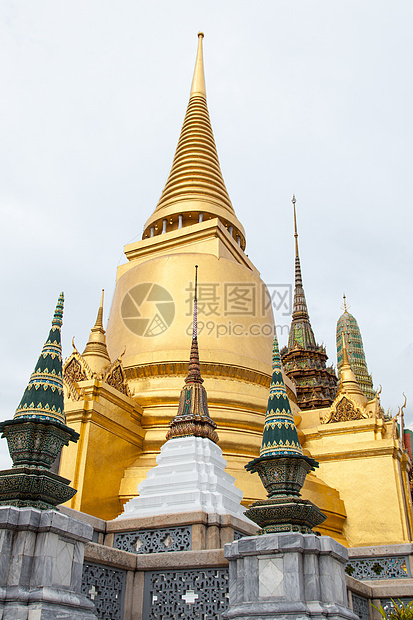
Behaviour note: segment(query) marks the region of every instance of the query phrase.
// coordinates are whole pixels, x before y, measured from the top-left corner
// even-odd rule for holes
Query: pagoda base
[[[0,506],[28,507],[37,508],[41,510],[56,509],[56,506],[70,500],[77,491],[69,486],[70,481],[48,470],[44,469],[28,467],[19,467],[6,470],[0,471]]]
[[[313,534],[312,528],[320,524],[325,521],[326,517],[311,501],[295,496],[281,496],[274,499],[267,499],[253,503],[244,515],[257,524],[261,529],[260,534],[278,533],[287,532],[298,532],[304,534]]]
[[[312,534],[285,533],[242,538],[225,546],[224,553],[229,562],[229,608],[221,617],[230,620],[326,620],[358,620],[358,616],[348,608],[347,592],[344,569],[348,558],[347,549],[329,537]]]
[[[93,602],[82,591],[82,577],[85,545],[92,540],[93,529],[90,525],[55,511],[41,511],[34,508],[22,508],[0,506],[0,617],[4,620],[98,620]]]
[[[225,471],[226,463],[219,446],[207,438],[189,436],[170,439],[162,447],[157,459],[158,464],[147,473],[147,479],[138,485],[139,496],[134,498],[124,505],[124,512],[117,519],[199,511],[220,514],[229,514],[244,520],[245,507],[241,506],[242,492],[234,485],[234,478]]]

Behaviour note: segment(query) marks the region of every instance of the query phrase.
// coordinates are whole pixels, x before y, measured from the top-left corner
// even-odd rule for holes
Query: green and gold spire
[[[262,445],[260,452],[260,456],[297,455],[303,454],[287,395],[282,372],[281,360],[279,350],[277,338],[275,333],[273,348],[273,370],[267,409],[264,426]]]
[[[259,457],[246,464],[245,468],[252,473],[258,473],[268,494],[268,499],[256,501],[250,506],[245,515],[262,528],[259,534],[296,531],[294,532],[311,533],[312,528],[325,520],[325,516],[311,501],[300,498],[300,492],[308,472],[318,467],[318,463],[312,458],[303,454],[286,391],[283,376],[277,338],[275,333],[273,351],[273,371],[263,433],[262,445]]]
[[[0,472],[0,505],[10,505],[20,507],[29,506],[41,509],[50,509],[71,499],[77,491],[69,486],[70,481],[50,471],[51,467],[59,457],[63,446],[79,440],[79,434],[65,424],[63,393],[61,335],[64,296],[61,292],[55,311],[50,332],[13,419],[0,422],[0,431],[7,440],[9,450],[13,463],[12,469]]]
[[[50,331],[34,370],[13,419],[32,419],[56,421],[65,424],[65,418],[63,400],[62,360],[61,337],[61,331],[63,311],[64,294],[60,293],[54,314]]]

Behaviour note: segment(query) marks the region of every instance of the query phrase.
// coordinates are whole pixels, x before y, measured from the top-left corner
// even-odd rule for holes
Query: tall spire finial
[[[95,328],[99,328],[103,330],[103,311],[104,293],[104,289],[102,289],[101,296],[101,300],[95,324]]]
[[[195,265],[195,277],[194,298],[193,319],[193,331],[192,340],[197,339],[197,279],[198,265]]]
[[[350,306],[347,305],[346,296],[344,292],[343,294],[343,304],[342,309],[343,309],[345,313],[349,311]]]
[[[199,354],[197,336],[197,282],[198,264],[195,267],[195,278],[194,297],[193,320],[193,331],[189,365],[188,370],[188,374],[185,380],[186,383],[202,383],[203,381],[200,370]]]
[[[204,33],[200,32],[198,34],[198,48],[195,66],[193,78],[190,95],[196,94],[206,96],[206,90],[204,73],[203,52],[202,41],[204,37]]]
[[[234,211],[222,174],[207,105],[202,44],[204,34],[199,32],[195,67],[187,110],[169,176],[155,210],[144,226],[143,239],[159,235],[182,228],[217,217],[228,229],[232,228],[232,235],[242,249],[245,250],[245,232]]]
[[[293,193],[292,204],[293,202],[294,220],[294,229],[295,245],[296,257],[298,257],[298,233],[297,229],[296,210],[296,199],[294,194]]]
[[[64,293],[62,292],[59,296],[52,321],[52,326],[56,326],[60,328],[62,325],[63,310],[64,298]]]
[[[294,193],[292,197],[294,225],[295,255],[295,282],[291,328],[289,334],[288,345],[282,352],[282,358],[287,375],[296,383],[298,404],[301,409],[310,409],[328,406],[334,401],[337,380],[332,370],[326,367],[327,358],[324,347],[317,344],[310,322],[303,285],[298,243],[298,232],[296,206],[296,197]]]
[[[294,194],[292,200],[293,206],[294,218],[294,222],[295,254],[295,287],[302,287],[302,279],[300,261],[299,257],[298,242],[297,220],[296,215],[296,199]]]
[[[216,431],[217,425],[209,416],[206,390],[202,384],[203,380],[201,376],[197,336],[197,277],[198,267],[196,264],[195,271],[194,308],[193,319],[193,331],[189,364],[187,376],[185,380],[185,385],[181,392],[177,415],[170,421],[170,428],[166,436],[167,440],[178,437],[191,436],[202,437],[207,438],[216,443],[218,442],[218,435]]]

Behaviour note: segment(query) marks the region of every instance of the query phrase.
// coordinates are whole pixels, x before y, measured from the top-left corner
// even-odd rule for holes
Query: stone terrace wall
[[[107,522],[63,507],[62,511],[87,523],[94,528],[93,542],[86,545],[83,592],[96,603],[100,620],[152,620],[151,608],[163,613],[170,620],[174,620],[174,614],[185,612],[190,619],[201,610],[211,618],[225,610],[227,604],[228,562],[224,557],[223,545],[245,535],[255,535],[256,527],[231,517],[199,513]],[[413,545],[394,545],[380,547],[349,549],[349,565],[374,576],[382,569],[380,578],[361,580],[346,574],[349,606],[364,620],[379,620],[380,616],[371,605],[387,604],[390,598],[406,600],[413,597]],[[172,550],[178,546],[181,550]],[[367,559],[367,563],[359,564]]]

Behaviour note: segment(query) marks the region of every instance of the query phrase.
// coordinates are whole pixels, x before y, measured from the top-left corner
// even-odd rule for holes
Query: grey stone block
[[[285,533],[277,535],[279,536],[278,546],[281,552],[293,550],[302,551],[304,550],[304,535],[297,533]]]
[[[238,545],[238,553],[244,555],[250,554],[256,552],[256,542],[255,537],[247,537],[245,538],[241,538],[241,539],[237,541]]]
[[[31,577],[33,569],[34,562],[32,557],[28,556],[22,556],[21,559],[20,571],[19,584],[24,587],[28,587]]]
[[[305,601],[315,601],[320,600],[320,580],[318,560],[316,553],[305,553],[303,559],[304,588]]]
[[[261,553],[266,553],[269,551],[273,551],[275,552],[279,550],[279,535],[275,534],[264,535],[255,537],[256,552]]]
[[[356,620],[357,616],[346,606],[347,597],[345,584],[344,561],[347,552],[340,544],[326,537],[289,533],[252,537],[246,544],[240,539],[237,548],[227,544],[228,550],[225,554],[230,563],[229,609],[222,617],[231,620],[268,620],[273,617],[279,620],[323,620],[327,616],[332,620]]]
[[[81,594],[82,574],[85,542],[92,539],[93,528],[86,523],[82,523],[55,511],[41,511],[31,508],[0,507],[0,598],[0,620],[76,620],[96,620],[93,603]]]
[[[257,556],[248,556],[244,558],[244,600],[249,601],[258,599],[258,561]]]
[[[3,528],[7,527],[9,529],[14,529],[17,525],[19,517],[19,513],[17,509],[9,506],[0,506],[0,528]]]
[[[236,579],[236,595],[235,599],[239,602],[244,602],[244,578],[245,574],[244,567],[244,559],[237,562]]]
[[[235,542],[225,544],[224,547],[224,557],[227,558],[231,558],[236,557],[239,555],[238,550],[238,541],[233,541]]]
[[[38,529],[39,524],[41,515],[42,514],[40,510],[33,508],[18,508],[19,513],[18,524],[18,530],[33,529]]]
[[[313,552],[318,554],[320,552],[321,546],[320,537],[312,534],[304,534],[303,537],[304,550],[308,552],[312,551]]]
[[[82,581],[83,567],[83,563],[73,562],[72,569],[72,574],[71,589],[76,592],[80,592],[81,591]]]
[[[229,566],[229,598],[235,602],[233,603],[238,603],[238,596],[237,585],[238,581],[237,574],[237,564],[233,561]]]
[[[320,539],[321,549],[321,553],[327,553],[336,559],[345,564],[348,560],[348,552],[346,548],[332,538],[323,535]]]

